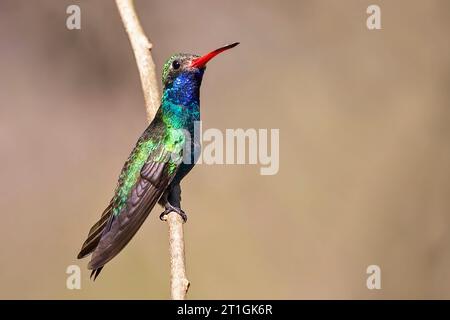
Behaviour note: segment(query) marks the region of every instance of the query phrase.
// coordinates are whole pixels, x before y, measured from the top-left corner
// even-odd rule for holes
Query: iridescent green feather
[[[113,213],[116,217],[120,213],[127,201],[131,191],[137,182],[144,164],[148,161],[160,162],[164,161],[168,161],[168,173],[173,174],[182,159],[182,150],[184,145],[185,139],[184,131],[180,129],[175,129],[171,128],[167,129],[162,142],[157,143],[152,139],[139,141],[135,148],[128,159],[119,177],[119,181],[113,201]]]
[[[113,201],[114,205],[113,209],[113,213],[116,217],[118,215],[123,207],[127,203],[128,196],[135,184],[139,176],[141,170],[150,155],[157,145],[153,140],[149,139],[150,140],[139,141],[135,148],[129,157],[120,175],[118,184]]]

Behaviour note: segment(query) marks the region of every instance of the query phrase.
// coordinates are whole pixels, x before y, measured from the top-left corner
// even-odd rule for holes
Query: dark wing
[[[156,116],[155,118],[137,142],[135,147],[130,154],[121,171],[115,192],[115,195],[112,199],[107,207],[102,214],[100,219],[90,229],[88,236],[81,249],[77,257],[80,259],[92,253],[96,248],[108,223],[112,218],[113,212],[117,212],[117,206],[120,205],[117,200],[117,195],[123,187],[125,182],[125,179],[129,177],[131,167],[135,161],[136,157],[139,152],[140,147],[152,133],[156,137],[162,136],[164,131],[164,127],[160,125],[160,120],[159,122]]]
[[[102,267],[119,253],[132,238],[145,220],[151,210],[155,205],[175,175],[179,165],[171,161],[171,154],[162,147],[159,151],[162,151],[162,156],[158,157],[158,161],[149,160],[142,168],[137,181],[129,194],[127,202],[118,215],[111,214],[104,228],[99,241],[93,253],[91,260],[88,265],[89,269],[98,269]],[[155,159],[151,154],[149,159]]]
[[[115,196],[111,200],[108,206],[102,214],[100,219],[90,229],[88,236],[76,258],[80,259],[92,253],[96,248],[102,236],[107,223],[112,219],[112,215],[118,205],[120,205],[117,200],[117,193],[123,188],[125,180],[130,173],[130,166],[133,164],[138,153],[141,145],[147,138],[146,133],[148,131],[153,131],[157,135],[161,134],[161,129],[153,122],[146,130],[143,135],[138,141],[124,165],[121,171],[115,192]]]

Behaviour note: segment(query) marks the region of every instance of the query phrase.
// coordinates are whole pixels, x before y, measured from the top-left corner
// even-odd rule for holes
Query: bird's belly
[[[172,184],[177,184],[190,172],[197,162],[200,156],[201,150],[201,146],[200,141],[193,141],[191,144],[190,148],[185,148],[186,153],[183,157],[183,162],[181,163],[179,168],[173,180]]]

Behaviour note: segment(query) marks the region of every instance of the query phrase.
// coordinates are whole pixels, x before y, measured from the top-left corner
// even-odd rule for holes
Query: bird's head
[[[163,69],[162,80],[164,89],[171,87],[175,84],[182,86],[186,83],[188,85],[200,85],[206,65],[212,58],[221,53],[238,45],[239,43],[238,42],[222,47],[202,56],[180,53],[172,55],[165,63]]]

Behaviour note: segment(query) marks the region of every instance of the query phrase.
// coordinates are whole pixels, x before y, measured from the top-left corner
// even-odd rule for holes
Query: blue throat
[[[204,71],[200,70],[196,72],[185,72],[181,73],[168,85],[164,89],[162,100],[162,105],[163,119],[166,124],[167,125],[174,128],[190,128],[194,122],[200,120],[200,101],[199,97],[200,93],[200,87]]]

